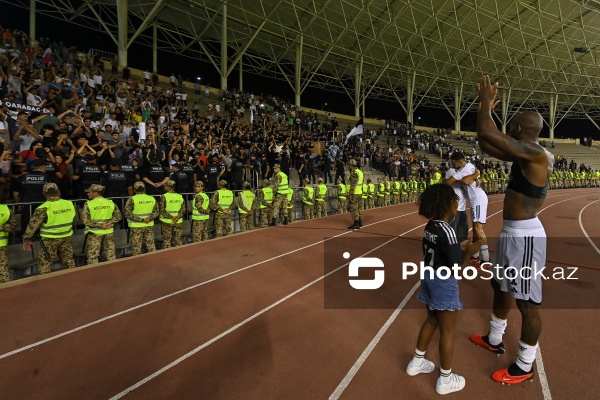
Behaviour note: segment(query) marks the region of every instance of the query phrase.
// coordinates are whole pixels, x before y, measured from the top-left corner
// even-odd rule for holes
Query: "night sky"
[[[79,51],[86,51],[91,48],[117,53],[116,45],[105,32],[82,27],[59,19],[54,19],[44,16],[38,16],[36,35],[62,41],[66,45],[76,45]],[[212,64],[168,53],[158,53],[158,73],[162,75],[180,74],[187,80],[193,81],[198,76],[202,76],[202,83],[215,87],[220,86],[220,76]],[[301,98],[302,106],[322,109],[324,103],[328,103],[328,111],[350,115],[354,115],[354,104],[348,95],[329,92],[308,87]],[[256,93],[270,93],[294,103],[294,92],[287,82],[270,79],[266,77],[244,73],[244,90]],[[0,26],[29,32],[29,11],[6,3],[0,3]],[[366,103],[366,116],[370,118],[391,119],[406,121],[406,115],[399,103],[368,99]],[[556,137],[571,137],[592,136],[596,139],[600,139],[600,133],[589,120],[570,120],[564,119],[555,130]],[[453,117],[444,109],[432,109],[420,107],[415,110],[415,123],[422,125],[444,128],[454,128]],[[152,70],[152,53],[150,48],[134,43],[128,50],[128,62],[131,67]],[[469,113],[461,120],[462,130],[475,130],[475,113]],[[238,87],[238,73],[235,69],[228,78],[228,87],[233,88]],[[548,128],[544,127],[541,137],[548,137]]]

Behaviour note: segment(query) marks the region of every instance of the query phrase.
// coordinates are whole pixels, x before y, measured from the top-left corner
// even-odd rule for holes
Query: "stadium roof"
[[[452,112],[457,92],[464,111],[473,108],[473,87],[482,74],[488,74],[505,88],[512,112],[521,107],[535,107],[548,117],[551,102],[558,105],[554,115],[557,120],[565,116],[584,118],[586,113],[594,118],[600,114],[600,67],[596,55],[600,41],[600,0],[511,1],[499,0],[260,0],[127,0],[129,13],[128,41],[135,35],[135,41],[152,45],[152,24],[158,24],[159,49],[208,60],[220,69],[223,15],[226,2],[229,73],[235,69],[237,57],[242,57],[245,72],[271,76],[286,81],[293,87],[298,46],[301,42],[301,88],[316,87],[348,94],[354,100],[356,66],[362,65],[363,91],[370,97],[405,102],[409,78],[414,81],[414,93],[419,104],[446,108]],[[38,13],[49,14],[87,26],[93,26],[117,36],[117,4],[124,0],[37,0]],[[29,7],[30,0],[8,0],[12,4]]]

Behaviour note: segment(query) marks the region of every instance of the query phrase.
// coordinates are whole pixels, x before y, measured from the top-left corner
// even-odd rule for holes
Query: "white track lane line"
[[[362,366],[375,347],[397,317],[410,297],[416,290],[420,284],[418,281],[393,314],[389,318],[349,371],[329,398],[329,400],[337,400],[350,383],[358,371]],[[538,348],[539,359],[536,355],[536,360],[538,367],[538,373],[544,394],[544,400],[551,400],[551,396],[547,379],[544,369],[540,348]],[[584,196],[581,196],[557,202],[542,209],[538,214],[551,207],[557,204],[574,199],[579,198]],[[489,216],[489,218],[502,212],[502,210]]]
[[[349,262],[344,264],[332,271],[316,279],[297,290],[284,297],[267,307],[261,310],[237,324],[233,326],[224,332],[192,350],[172,362],[159,370],[150,375],[116,395],[110,398],[110,400],[116,400],[120,399],[129,393],[170,369],[222,338],[263,314],[313,285],[319,282],[329,276],[341,270],[349,264]],[[407,231],[366,252],[358,257],[363,257],[383,247],[401,237],[409,233],[426,225],[422,224]],[[413,288],[413,291],[417,289]]]
[[[299,248],[270,258],[214,278],[185,288],[169,294],[107,316],[64,332],[31,344],[0,355],[0,360],[41,345],[68,335],[112,319],[152,304],[200,287],[210,283],[269,262],[320,244],[325,242],[351,233],[360,231],[350,230],[334,236]],[[416,211],[410,213],[404,214],[376,222],[371,224],[365,225],[362,229],[385,222],[411,215],[418,213]]]
[[[580,211],[579,216],[578,218],[580,227],[586,238],[592,246],[596,251],[596,252],[600,254],[600,250],[596,245],[591,239],[586,230],[584,229],[582,221],[582,215],[586,208],[600,200],[596,200],[583,207]]]

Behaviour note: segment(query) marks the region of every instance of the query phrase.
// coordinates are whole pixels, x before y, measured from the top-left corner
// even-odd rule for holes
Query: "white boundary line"
[[[578,217],[579,221],[579,224],[582,231],[589,242],[596,251],[596,252],[600,254],[600,250],[591,239],[587,233],[583,226],[582,219],[582,215],[585,209],[591,205],[599,201],[600,201],[600,200],[596,200],[583,207],[580,212]]]
[[[311,247],[350,233],[361,231],[349,230],[340,234],[334,236],[287,252],[247,266],[188,287],[149,301],[110,315],[42,340],[0,355],[0,360],[41,345],[68,335],[109,320],[152,304],[216,281],[255,267]],[[416,211],[410,213],[404,214],[379,221],[366,225],[361,229],[396,219],[411,215],[418,213]]]
[[[348,372],[329,398],[329,400],[337,400],[350,383],[358,371],[362,366],[375,347],[397,317],[414,291],[418,288],[420,282],[417,283],[396,310],[389,318]],[[544,400],[551,400],[551,395],[542,360],[540,346],[537,351],[536,360],[538,367],[538,374],[544,395]],[[555,205],[567,201],[583,197],[583,196],[567,199],[552,204],[542,209],[538,214]],[[504,210],[502,210],[490,215],[490,218]]]
[[[276,302],[261,310],[208,341],[185,354],[159,370],[150,375],[116,395],[110,398],[110,400],[118,400],[166,371],[174,367],[183,361],[222,338],[263,314],[289,299],[299,293],[318,282],[346,267],[350,262],[344,264],[332,271],[316,279],[297,290],[282,298]],[[388,240],[384,243],[361,255],[363,257],[407,234],[427,224],[422,224]],[[404,304],[409,300],[405,298]]]

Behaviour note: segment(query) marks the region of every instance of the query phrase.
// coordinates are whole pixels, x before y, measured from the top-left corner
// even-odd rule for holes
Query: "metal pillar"
[[[360,117],[360,100],[361,96],[362,78],[363,61],[363,57],[361,55],[360,62],[356,63],[355,70],[355,97],[354,101],[355,109],[355,117]]]
[[[158,24],[154,22],[153,27],[153,48],[152,46],[153,52],[153,72],[157,72],[158,70],[158,49],[157,51],[158,44],[158,40],[157,36],[158,32]]]
[[[455,86],[454,112],[455,130],[458,133],[461,129],[461,107],[462,93],[463,85],[462,82],[459,89],[459,85]]]
[[[294,88],[295,96],[295,104],[297,107],[301,106],[301,95],[302,91],[301,86],[302,64],[303,40],[303,35],[300,35],[298,43],[296,45],[295,73],[295,84]]]
[[[501,105],[502,109],[502,118],[501,116],[502,122],[502,132],[506,134],[507,132],[508,115],[509,105],[511,93],[511,89],[510,88],[507,90],[503,90],[502,93]]]
[[[117,0],[117,8],[118,30],[118,61],[120,66],[126,66],[128,62],[127,58],[128,28],[128,0]]]
[[[242,58],[240,58],[239,61],[239,90],[242,91],[243,91],[243,65]]]
[[[407,85],[407,105],[406,109],[407,113],[407,121],[412,124],[414,119],[414,103],[413,99],[414,93],[414,87],[416,75],[416,71],[413,71],[412,76],[408,76]]]
[[[556,125],[556,108],[558,100],[558,95],[557,95],[551,95],[550,99],[549,110],[549,133],[550,139],[554,139],[554,132]]]
[[[223,91],[227,90],[228,65],[227,44],[227,1],[223,1],[223,17],[222,21],[221,42],[221,68],[220,72],[221,78],[221,90]]]
[[[29,18],[30,16],[29,25],[29,35],[31,39],[35,40],[36,34],[36,4],[37,0],[30,0],[30,9]]]

